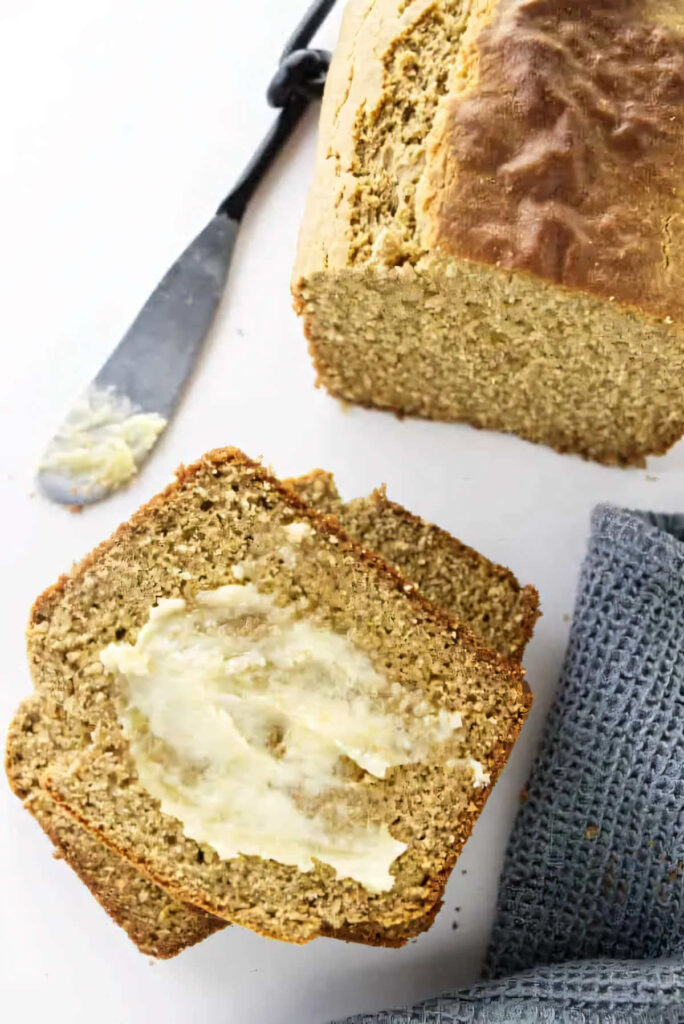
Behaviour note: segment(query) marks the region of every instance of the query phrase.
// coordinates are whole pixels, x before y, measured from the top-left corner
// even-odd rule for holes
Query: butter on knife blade
[[[136,473],[170,420],[215,316],[225,284],[239,224],[227,216],[217,215],[188,247],[163,278],[124,337],[82,397],[70,411],[41,459],[37,480],[42,492],[50,499],[66,505],[81,505],[98,501],[127,482]]]
[[[74,494],[95,500],[105,492],[114,490],[126,483],[133,477],[166,425],[166,419],[157,413],[145,413],[126,396],[118,394],[113,390],[101,390],[92,384],[81,400],[74,406],[44,454],[39,470],[42,480],[63,479],[75,504]]]

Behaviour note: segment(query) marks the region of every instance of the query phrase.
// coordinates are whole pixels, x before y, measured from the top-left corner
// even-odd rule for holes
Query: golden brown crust
[[[521,586],[514,574],[508,568],[487,560],[487,571],[489,576],[506,584],[514,594],[519,595],[522,616],[517,634],[515,647],[509,652],[500,652],[517,662],[521,661],[525,648],[533,633],[535,625],[541,614],[539,607],[539,594],[535,587],[530,585]],[[463,560],[470,563],[474,569],[482,566],[483,556],[477,551],[434,524],[429,524],[397,503],[389,501],[384,485],[373,493],[372,498],[377,504],[390,510],[417,530],[428,528],[434,536],[440,540]]]
[[[555,283],[588,292],[658,316],[684,320],[684,203],[681,197],[684,167],[684,3],[671,5],[680,15],[679,29],[660,18],[657,4],[639,0],[500,0],[490,23],[477,36],[470,61],[472,82],[446,100],[434,130],[422,192],[423,239],[427,247],[507,268],[530,271]]]
[[[74,844],[65,840],[66,829],[57,824],[59,816],[56,806],[49,818],[41,816],[36,819],[55,846],[60,856],[71,868],[111,919],[123,929],[142,954],[160,959],[172,959],[185,949],[189,948],[228,926],[226,922],[187,904],[181,905],[162,892],[166,914],[162,925],[151,929],[147,920],[140,920],[132,910],[133,890],[160,890],[152,880],[141,886],[140,874],[127,860],[115,854],[81,827]],[[123,882],[126,888],[120,889],[118,885],[102,883],[103,864],[108,864],[107,871],[115,870],[118,882]],[[95,854],[95,847],[101,847],[88,863],[88,850]],[[68,815],[70,824],[75,824]]]

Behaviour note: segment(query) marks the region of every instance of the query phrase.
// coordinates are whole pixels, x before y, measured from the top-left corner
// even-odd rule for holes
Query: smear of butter
[[[75,489],[84,494],[92,494],[99,487],[114,490],[132,477],[166,425],[166,420],[157,413],[146,413],[132,403],[128,397],[92,386],[72,410],[47,451],[39,468],[44,471],[62,474],[73,480]]]
[[[160,802],[162,811],[179,819],[187,836],[213,847],[223,859],[252,854],[311,870],[313,857],[334,867],[339,877],[351,877],[373,890],[388,890],[394,882],[389,867],[406,847],[392,837],[384,824],[365,822],[331,828],[315,804],[322,795],[363,785],[340,773],[341,754],[381,780],[392,766],[424,760],[462,725],[460,714],[437,708],[422,695],[400,694],[347,637],[315,624],[292,605],[279,608],[273,596],[259,591],[251,581],[199,593],[191,607],[182,599],[165,599],[153,608],[134,645],[113,643],[100,653],[104,667],[118,677],[125,697],[119,715],[142,785]]]
[[[491,781],[491,775],[485,769],[481,762],[471,757],[467,758],[467,764],[473,774],[473,788],[482,788],[488,786]]]
[[[300,544],[304,538],[312,535],[313,531],[310,523],[303,521],[295,521],[284,526],[283,530],[289,542],[293,544]]]

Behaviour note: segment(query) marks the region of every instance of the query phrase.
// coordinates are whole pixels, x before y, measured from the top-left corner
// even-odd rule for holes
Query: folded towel
[[[575,612],[557,695],[508,848],[500,885],[496,921],[482,982],[466,990],[448,993],[413,1007],[350,1018],[345,1024],[680,1024],[684,1019],[684,517],[635,512],[600,505],[594,512],[588,551],[582,569]]]

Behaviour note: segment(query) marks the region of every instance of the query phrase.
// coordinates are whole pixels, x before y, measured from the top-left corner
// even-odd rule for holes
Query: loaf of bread
[[[662,453],[684,433],[684,37],[684,0],[350,0],[328,79],[322,108],[316,169],[299,241],[292,289],[321,384],[346,401],[504,431],[609,464],[642,465],[647,455]]]
[[[275,937],[301,942],[323,933],[361,941],[398,945],[430,924],[451,867],[521,726],[530,698],[519,668],[483,646],[463,623],[418,595],[416,587],[348,538],[332,517],[320,517],[291,491],[232,449],[205,456],[36,603],[28,637],[38,708],[25,706],[14,725],[7,756],[13,787],[37,806],[48,792],[72,820],[101,840],[175,898],[165,916],[178,931],[177,949],[219,925],[213,917],[202,921],[185,903]],[[236,726],[235,742],[258,777],[265,764],[285,773],[287,799],[264,809],[247,786],[250,815],[245,820],[242,789],[211,760],[215,737],[201,733],[203,697],[214,707],[225,703]],[[225,800],[246,834],[216,830],[215,800]],[[127,867],[108,881],[122,893],[148,882]],[[537,610],[530,590],[517,626],[528,633]],[[217,691],[212,666],[217,655],[234,660]],[[207,687],[185,704],[187,678],[204,679]],[[112,865],[103,861],[99,898],[117,903],[105,884]],[[264,820],[285,813],[284,828],[263,836]],[[511,609],[519,605],[520,587],[507,579]],[[158,665],[164,683],[162,700],[154,686]],[[187,675],[188,657],[203,668]],[[76,839],[68,854],[84,857]],[[320,479],[303,485],[321,492]],[[493,588],[494,604],[506,592]]]

